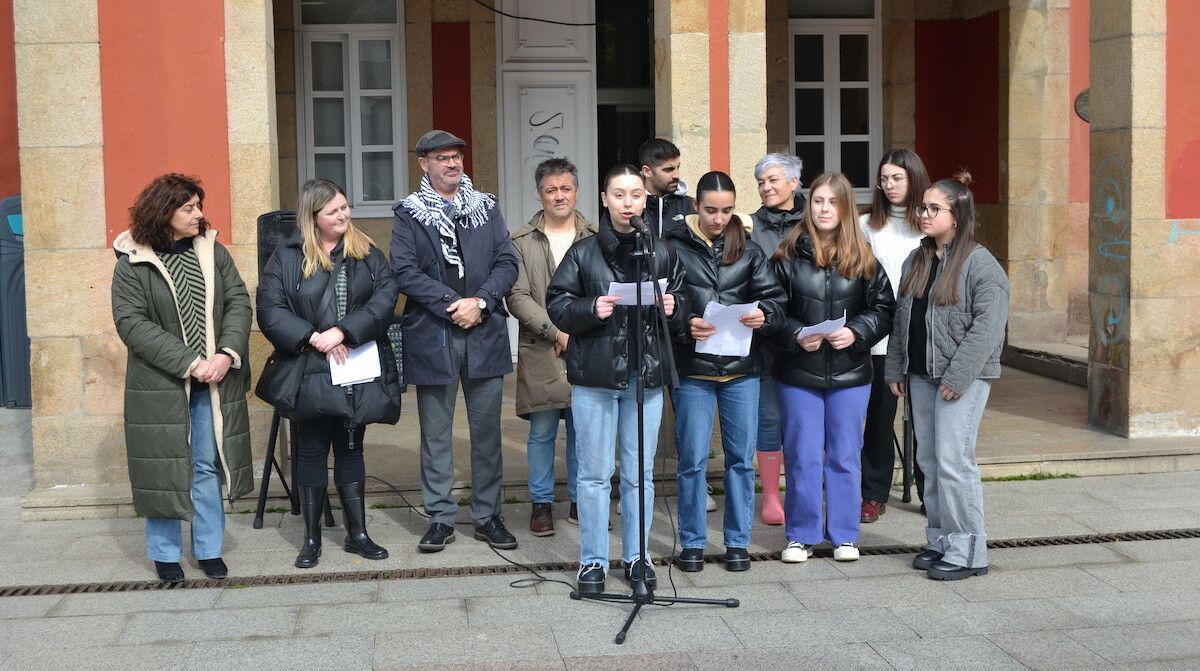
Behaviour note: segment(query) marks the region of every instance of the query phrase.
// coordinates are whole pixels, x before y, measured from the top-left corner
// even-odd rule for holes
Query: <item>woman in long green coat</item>
[[[131,209],[131,228],[117,237],[113,245],[118,258],[113,277],[112,303],[115,326],[128,351],[124,406],[127,455],[135,509],[146,521],[148,555],[162,581],[182,581],[182,520],[191,521],[191,553],[209,578],[226,578],[227,568],[221,557],[224,523],[222,487],[230,502],[253,489],[246,393],[249,387],[248,336],[252,318],[250,298],[227,250],[216,241],[202,214],[204,192],[196,179],[170,173],[155,179],[139,196]]]

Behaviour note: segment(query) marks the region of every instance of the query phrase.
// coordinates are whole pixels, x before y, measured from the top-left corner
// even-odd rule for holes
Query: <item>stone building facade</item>
[[[1032,352],[1074,350],[1086,364],[1092,425],[1128,437],[1200,435],[1200,350],[1200,197],[1189,161],[1200,154],[1200,53],[1188,44],[1200,7],[1190,0],[741,0],[352,0],[302,3],[297,0],[147,0],[0,0],[0,195],[23,194],[34,401],[35,490],[26,508],[67,508],[89,515],[121,514],[128,502],[121,422],[124,351],[111,323],[108,294],[114,258],[109,243],[127,224],[127,209],[142,184],[167,170],[198,174],[207,188],[206,210],[252,288],[257,278],[256,217],[293,204],[299,183],[314,175],[340,177],[351,192],[357,218],[378,241],[388,239],[390,202],[414,187],[420,174],[408,149],[433,125],[470,139],[469,171],[479,187],[499,194],[514,227],[534,209],[531,168],[543,155],[568,154],[581,165],[584,210],[594,212],[597,174],[617,160],[632,161],[637,142],[654,133],[681,146],[686,182],[711,169],[727,169],[741,187],[744,207],[755,203],[752,167],[766,151],[797,151],[814,171],[822,167],[851,173],[865,200],[879,153],[895,145],[916,148],[936,179],[965,166],[976,176],[984,241],[1007,267],[1013,287],[1009,344]],[[251,365],[260,367],[268,348],[255,332]],[[262,434],[270,413],[255,401],[252,419]]]

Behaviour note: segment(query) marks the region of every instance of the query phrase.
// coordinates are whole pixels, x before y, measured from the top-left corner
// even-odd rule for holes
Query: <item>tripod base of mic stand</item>
[[[620,631],[615,636],[614,643],[621,644],[625,641],[626,636],[641,608],[646,605],[654,605],[665,606],[677,603],[722,606],[729,608],[737,608],[740,604],[739,599],[712,599],[677,597],[656,597],[653,591],[647,587],[643,581],[633,582],[633,589],[631,594],[618,593],[582,593],[577,590],[572,590],[569,595],[572,600],[591,600],[621,603],[632,603],[633,607]]]

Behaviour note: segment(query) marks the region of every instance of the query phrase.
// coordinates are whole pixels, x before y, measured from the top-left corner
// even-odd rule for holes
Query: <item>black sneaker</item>
[[[625,570],[625,577],[626,581],[631,583],[644,577],[644,581],[647,588],[653,591],[657,586],[656,575],[654,569],[648,562],[638,559],[626,565]]]
[[[743,548],[727,547],[724,561],[726,570],[732,572],[746,571],[750,569],[751,560],[747,549]]]
[[[569,523],[577,526],[579,525],[578,510],[576,502],[571,502],[567,519]]]
[[[184,572],[179,562],[162,562],[154,561],[155,567],[159,579],[164,582],[170,583],[179,582],[184,580]]]
[[[496,549],[510,550],[519,547],[516,539],[505,527],[500,515],[492,515],[483,525],[475,525],[474,538],[486,542],[492,547]]]
[[[443,550],[447,544],[455,541],[455,531],[453,526],[441,523],[432,523],[425,534],[421,538],[418,545],[419,551],[425,553],[431,553]]]
[[[943,553],[928,549],[914,556],[912,563],[912,568],[920,570],[927,570],[936,562],[942,559]]]
[[[676,564],[682,571],[689,572],[698,572],[702,570],[704,566],[703,548],[684,548],[680,553],[676,560]]]
[[[208,578],[216,580],[225,579],[228,575],[228,568],[221,558],[197,560],[200,566]]]
[[[585,567],[581,565],[577,577],[577,591],[581,594],[596,594],[604,592],[605,582],[605,572],[603,566],[597,563],[593,563]]]

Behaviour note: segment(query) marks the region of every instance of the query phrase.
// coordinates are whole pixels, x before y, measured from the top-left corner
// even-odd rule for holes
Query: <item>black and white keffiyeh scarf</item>
[[[433,226],[437,228],[445,261],[458,269],[458,276],[463,278],[465,271],[458,249],[455,228],[456,223],[465,228],[477,228],[488,221],[488,212],[496,202],[493,195],[475,190],[469,177],[463,173],[458,191],[452,203],[447,203],[444,198],[433,189],[427,175],[423,176],[418,190],[404,199],[401,204],[417,221],[426,226]]]

